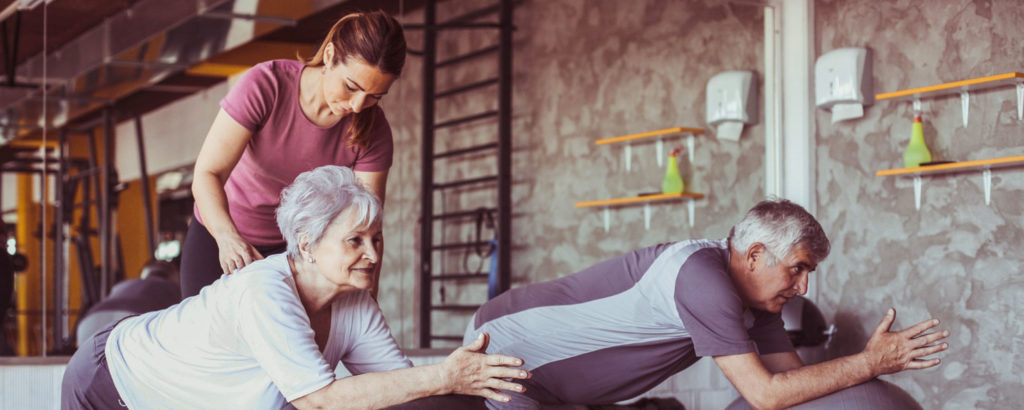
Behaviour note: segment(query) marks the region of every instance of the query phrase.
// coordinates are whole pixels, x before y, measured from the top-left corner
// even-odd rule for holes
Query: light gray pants
[[[105,347],[108,337],[119,321],[110,325],[95,335],[80,346],[69,362],[63,377],[61,396],[61,409],[66,410],[93,409],[109,409],[128,408],[121,399],[112,380],[105,356]]]

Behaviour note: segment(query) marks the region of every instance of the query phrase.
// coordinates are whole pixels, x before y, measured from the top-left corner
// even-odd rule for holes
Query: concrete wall
[[[1019,311],[1024,299],[1024,286],[1019,277],[1024,260],[1020,251],[1024,233],[1024,169],[993,170],[991,206],[984,204],[981,172],[924,177],[921,211],[915,211],[912,178],[875,177],[876,170],[902,167],[902,152],[909,139],[912,110],[911,103],[880,102],[866,110],[865,118],[831,125],[826,112],[817,111],[818,216],[834,243],[831,257],[818,268],[823,312],[836,320],[842,334],[836,353],[858,352],[888,306],[897,308],[897,327],[905,327],[934,316],[951,332],[949,353],[942,355],[944,363],[936,369],[905,373],[889,378],[919,400],[924,408],[1018,408],[1024,399],[1020,375],[1024,369],[1024,322]],[[839,47],[866,46],[873,48],[875,92],[884,92],[1024,70],[1024,32],[1018,28],[1024,17],[1024,3],[1017,1],[990,1],[882,2],[866,0],[816,2],[817,55]],[[969,126],[962,126],[958,96],[923,101],[925,139],[936,160],[972,160],[1024,154],[1024,123],[1017,116],[1015,89],[1011,87],[971,94]]]
[[[724,236],[732,222],[761,195],[763,129],[750,129],[738,145],[700,137],[695,163],[683,165],[687,186],[710,197],[698,202],[696,227],[684,224],[682,203],[654,207],[654,228],[643,230],[641,208],[615,210],[612,232],[604,234],[598,212],[573,208],[574,201],[627,195],[655,188],[662,172],[652,164],[652,145],[634,147],[634,172],[624,173],[620,147],[594,147],[593,139],[677,125],[703,125],[703,83],[722,69],[746,68],[761,71],[761,16],[758,8],[697,2],[585,2],[567,1],[527,1],[516,10],[514,158],[515,162],[514,282],[520,284],[557,278],[619,252],[671,239]],[[866,118],[832,125],[825,111],[814,112],[818,133],[816,144],[818,215],[834,243],[834,253],[819,269],[820,306],[841,328],[832,355],[858,352],[887,306],[896,306],[900,329],[934,315],[952,331],[951,349],[940,368],[886,377],[910,392],[926,408],[1007,408],[1020,401],[1021,323],[1016,312],[1024,293],[1015,275],[1023,264],[1015,250],[1021,242],[1021,169],[995,170],[992,206],[983,204],[980,172],[925,179],[922,211],[914,211],[911,179],[874,177],[875,170],[899,167],[909,132],[911,105],[885,102],[867,108]],[[1024,5],[1011,1],[976,2],[946,1],[925,6],[904,2],[820,1],[815,3],[815,55],[844,46],[870,46],[874,51],[876,93],[1020,70],[1022,33],[1012,27],[1024,13]],[[419,165],[417,60],[412,60],[400,87],[407,97],[393,122],[403,143],[389,187],[387,291],[402,294],[400,299],[381,298],[398,338],[405,346],[415,345],[416,233]],[[925,101],[926,138],[937,159],[969,160],[1022,154],[1013,87],[973,94],[970,127],[962,127],[957,97]],[[474,177],[484,167],[470,165],[435,171]],[[468,97],[450,110],[468,115],[467,106],[483,106],[485,98]],[[461,70],[463,82],[483,78],[485,69],[475,66]],[[475,135],[437,143],[459,146],[480,142]],[[468,48],[479,36],[449,43]],[[473,297],[449,289],[446,293],[467,302]],[[447,227],[466,240],[466,229]],[[418,44],[418,34],[410,33],[410,44]]]
[[[219,109],[219,102],[240,76],[235,76],[228,81],[222,82],[207,89],[184,98],[159,110],[147,114],[142,117],[142,122],[148,175],[154,175],[194,163],[208,131]],[[117,154],[115,164],[121,180],[126,181],[138,180],[141,175],[135,121],[131,120],[118,123],[115,129]]]
[[[679,126],[704,127],[705,84],[710,77],[724,70],[743,69],[756,71],[760,88],[763,59],[763,15],[760,7],[697,1],[525,1],[515,10],[514,48],[512,286],[558,278],[635,248],[687,238],[723,238],[741,214],[763,196],[764,119],[745,130],[740,142],[719,141],[712,135],[697,136],[693,164],[682,155],[681,168],[688,191],[704,193],[707,199],[697,201],[695,225],[688,226],[685,201],[654,204],[650,230],[644,228],[642,205],[613,210],[611,231],[605,233],[599,209],[577,209],[574,202],[628,196],[659,190],[664,168],[657,165],[654,142],[633,144],[632,171],[626,172],[623,156],[624,145],[594,146],[596,139]],[[382,102],[396,137],[395,163],[389,177],[385,230],[387,241],[380,301],[397,340],[405,347],[418,346],[418,264],[421,155],[421,58],[409,57],[403,77]],[[737,394],[710,361],[664,383],[649,394],[677,396],[688,408],[722,408]],[[437,102],[437,122],[497,108],[496,86]],[[435,153],[496,140],[496,121],[482,121],[437,133]],[[495,162],[490,154],[464,159],[438,161],[434,171],[437,182],[495,174]],[[437,91],[495,76],[497,55],[439,71]],[[435,195],[435,211],[454,211],[495,205],[492,185]],[[441,60],[498,43],[495,34],[481,32],[441,33],[437,59]],[[485,283],[467,281],[445,284],[446,303],[478,304],[486,299]],[[435,273],[474,271],[485,259],[459,251],[436,255]],[[436,243],[475,240],[475,220],[434,225]],[[462,334],[469,315],[434,313],[435,334]],[[438,8],[438,21],[490,4],[485,1],[443,2]],[[421,32],[408,31],[409,48],[422,49]],[[680,134],[665,139],[666,151],[685,142]],[[421,23],[423,14],[405,16],[405,23]],[[442,290],[436,284],[432,290],[437,301]]]
[[[16,184],[17,174],[10,174],[4,173],[0,178],[0,199],[0,210],[7,211],[12,211],[16,209],[17,203],[17,193]]]
[[[518,285],[558,278],[625,251],[666,241],[703,237],[724,237],[735,220],[763,194],[763,121],[747,129],[739,143],[720,141],[709,135],[697,137],[694,163],[683,158],[681,168],[689,191],[704,193],[708,198],[697,201],[695,226],[688,226],[685,201],[653,205],[651,230],[644,229],[642,206],[612,210],[612,229],[605,234],[600,210],[574,208],[577,201],[629,196],[659,190],[664,168],[657,166],[654,142],[633,144],[632,171],[625,172],[622,145],[594,146],[596,139],[679,126],[704,127],[704,88],[709,77],[729,68],[762,71],[762,16],[761,7],[705,2],[526,1],[516,9],[514,45],[513,184],[513,284]],[[389,182],[385,227],[387,242],[382,294],[402,296],[380,299],[398,340],[405,346],[416,346],[417,263],[420,171],[420,58],[409,58],[404,76],[383,103],[396,134],[396,155]],[[437,152],[496,140],[496,121],[483,121],[437,134]],[[496,108],[495,86],[472,94],[439,101],[437,121]],[[439,72],[438,91],[486,78],[496,74],[496,55]],[[493,156],[484,155],[470,159],[439,162],[435,168],[435,180],[444,181],[494,174]],[[434,209],[451,211],[494,205],[492,186],[436,195]],[[496,36],[488,33],[442,33],[439,60],[497,43]],[[445,294],[448,303],[479,303],[486,297],[484,283],[447,284]],[[468,223],[435,224],[436,242],[475,239],[475,224]],[[461,252],[449,252],[442,256],[444,272],[474,271],[481,259]],[[469,315],[435,315],[439,334],[461,334]],[[445,2],[438,9],[438,21],[483,6],[486,2]],[[421,49],[421,33],[408,32],[410,48]],[[685,141],[678,135],[666,139],[666,151]],[[423,21],[420,14],[406,17],[411,24]]]

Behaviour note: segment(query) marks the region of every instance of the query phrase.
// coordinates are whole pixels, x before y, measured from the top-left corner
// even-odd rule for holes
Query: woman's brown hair
[[[331,65],[346,62],[349,57],[354,56],[379,69],[382,73],[400,76],[405,61],[406,44],[402,27],[398,21],[383,11],[351,13],[341,18],[333,26],[325,38],[316,54],[308,59],[299,58],[309,67],[317,67],[325,64],[324,57],[327,45],[332,43],[335,51]],[[367,109],[355,115],[349,128],[349,146],[356,146],[366,149],[369,145],[370,133],[375,124],[377,110]]]

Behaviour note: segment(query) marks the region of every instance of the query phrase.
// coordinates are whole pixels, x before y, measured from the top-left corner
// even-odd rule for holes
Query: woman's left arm
[[[386,170],[377,172],[353,171],[357,178],[363,183],[365,187],[379,199],[381,206],[381,213],[383,213],[386,193],[386,184],[389,170]],[[376,299],[378,292],[382,260],[377,262],[375,271],[373,277],[373,283],[369,293]],[[382,242],[380,256],[383,260],[383,245],[384,239],[382,235]],[[383,223],[383,215],[381,215],[381,220]]]
[[[386,186],[389,170],[386,170],[377,172],[354,171],[355,176],[359,179],[370,192],[377,196],[381,203],[382,211],[384,206],[386,193]]]
[[[340,359],[348,370],[354,375],[412,367],[412,363],[398,345],[377,302],[364,292],[359,292],[335,302],[334,313],[337,323],[353,326],[338,329],[339,334],[332,335],[337,340],[344,338],[355,338],[348,350],[340,353]],[[335,360],[332,356],[328,360]]]

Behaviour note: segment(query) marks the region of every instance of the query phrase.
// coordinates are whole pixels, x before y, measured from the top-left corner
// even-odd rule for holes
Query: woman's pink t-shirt
[[[325,165],[339,165],[349,167],[356,171],[377,172],[388,170],[392,164],[393,144],[391,129],[379,106],[371,107],[377,117],[368,149],[347,146],[347,132],[352,116],[347,116],[331,127],[321,127],[311,122],[302,111],[299,101],[299,77],[304,66],[301,62],[290,60],[273,60],[253,66],[228,93],[220,105],[228,115],[253,134],[236,166],[232,171],[224,187],[227,196],[230,216],[242,237],[254,246],[271,246],[283,244],[283,240],[276,223],[275,211],[280,201],[280,194],[300,173]],[[194,212],[198,221],[202,223],[197,207]]]

